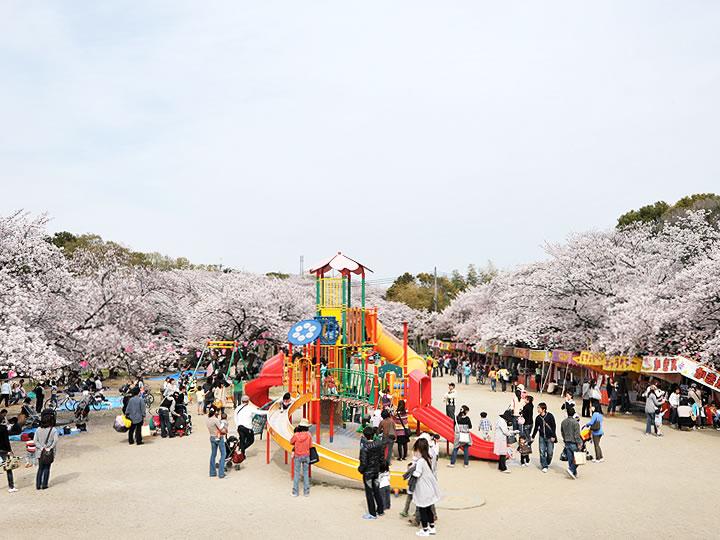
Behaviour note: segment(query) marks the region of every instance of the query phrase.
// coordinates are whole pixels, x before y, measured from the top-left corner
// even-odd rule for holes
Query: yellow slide
[[[388,362],[403,367],[403,342],[390,333],[384,330],[383,326],[378,321],[377,326],[377,340],[376,349]],[[426,361],[412,349],[408,347],[407,373],[408,375],[415,370],[421,370],[424,374],[426,371]]]
[[[268,411],[267,429],[274,441],[286,451],[291,452],[292,448],[290,441],[293,434],[293,427],[290,421],[293,412],[312,399],[309,393],[301,396],[293,403],[288,411],[280,411],[280,401],[275,402]],[[359,460],[334,451],[324,446],[316,444],[315,445],[320,460],[314,466],[345,477],[362,482],[362,475],[358,472]],[[405,471],[391,470],[391,488],[396,489],[407,489],[407,482],[401,477]]]

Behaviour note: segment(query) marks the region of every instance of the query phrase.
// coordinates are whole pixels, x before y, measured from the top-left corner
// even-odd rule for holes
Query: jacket
[[[360,444],[360,450],[358,471],[365,477],[377,477],[380,471],[380,467],[384,457],[383,452],[386,445],[381,441],[372,441],[362,437]]]
[[[657,410],[660,405],[658,398],[654,392],[650,392],[647,397],[645,407],[645,412],[649,414],[656,414]]]
[[[561,433],[564,443],[574,443],[581,447],[583,443],[580,431],[579,423],[573,417],[568,417],[563,420],[561,424]]]
[[[131,421],[134,424],[142,423],[144,418],[146,414],[146,406],[143,398],[139,395],[132,397],[128,402],[125,414]]]
[[[553,438],[557,440],[556,431],[556,423],[552,413],[547,412],[544,417],[540,415],[536,415],[535,424],[531,437],[533,440],[538,432],[541,438],[548,439]]]

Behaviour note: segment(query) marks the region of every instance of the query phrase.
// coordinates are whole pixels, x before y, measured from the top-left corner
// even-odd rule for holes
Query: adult
[[[413,491],[413,501],[420,514],[422,530],[417,531],[416,535],[424,537],[436,534],[435,527],[434,505],[440,500],[440,493],[438,483],[432,469],[432,459],[429,452],[429,446],[428,441],[424,438],[418,438],[413,447],[415,462],[415,469],[412,474],[416,481]]]
[[[561,433],[564,444],[564,451],[568,464],[567,474],[573,479],[577,479],[577,465],[575,460],[574,453],[578,451],[583,442],[581,437],[579,423],[574,417],[575,413],[574,407],[568,406],[566,409],[567,417],[561,423]]]
[[[467,362],[466,362],[463,368],[463,372],[465,383],[465,385],[469,385],[469,383],[470,377],[472,373],[472,369],[469,363]]]
[[[174,437],[171,424],[171,417],[179,416],[175,410],[176,402],[174,395],[170,394],[163,398],[158,409],[158,413],[160,420],[161,438]]]
[[[385,458],[389,464],[392,460],[393,447],[396,437],[395,422],[389,409],[382,409],[381,416],[382,419],[379,425],[379,431],[382,435],[382,439],[386,446],[385,449]]]
[[[655,424],[655,415],[657,414],[661,404],[655,392],[656,387],[652,383],[647,389],[645,393],[646,401],[645,405],[646,423],[645,435],[650,435],[653,428],[657,436],[662,436],[658,432],[657,427]]]
[[[597,380],[592,380],[590,383],[590,391],[591,407],[592,405],[592,401],[596,401],[599,403],[601,399],[601,392],[600,388],[597,384]]]
[[[365,519],[372,520],[377,519],[378,515],[384,515],[384,510],[383,501],[379,486],[379,476],[381,464],[383,460],[384,443],[380,440],[374,441],[375,431],[372,427],[366,426],[363,432],[363,437],[360,442],[359,466],[357,471],[362,474],[368,512],[362,516]]]
[[[462,405],[460,412],[456,418],[455,427],[455,434],[453,450],[451,454],[450,463],[447,467],[454,467],[459,449],[463,448],[464,466],[466,469],[469,465],[469,450],[471,443],[471,437],[470,433],[472,428],[470,417],[468,415],[469,409],[466,405]]]
[[[40,426],[35,433],[34,439],[36,450],[36,456],[38,456],[38,469],[36,477],[36,490],[43,490],[48,488],[50,469],[56,454],[56,449],[59,438],[55,425],[55,416],[51,414],[42,416]]]
[[[398,460],[403,461],[407,458],[409,437],[410,433],[408,427],[408,415],[404,400],[399,400],[398,403],[397,409],[394,416],[395,420],[395,425],[396,441],[398,449]]]
[[[457,395],[455,389],[455,384],[451,382],[448,385],[448,392],[444,395],[443,400],[445,404],[446,412],[447,416],[453,419],[455,418],[455,403]]]
[[[244,389],[244,383],[241,376],[241,372],[238,372],[233,379],[233,405],[236,409],[240,404]]]
[[[507,410],[504,413],[500,414],[495,427],[495,434],[493,450],[494,453],[499,456],[498,469],[500,472],[507,473],[511,472],[506,465],[507,456],[511,453],[511,451],[508,445],[508,439],[514,432],[510,429],[509,425],[512,421],[512,415],[511,411]]]
[[[0,406],[4,400],[5,404],[5,408],[9,406],[10,397],[11,393],[11,384],[9,380],[5,378],[0,385]]]
[[[494,366],[495,365],[492,365],[488,373],[488,377],[490,381],[491,389],[491,391],[496,392],[497,381],[498,377],[497,371]]]
[[[531,395],[525,395],[525,402],[521,410],[521,416],[523,420],[523,423],[520,428],[520,432],[522,436],[525,436],[529,443],[530,435],[533,429],[533,411],[534,407],[533,403],[534,399]]]
[[[142,440],[142,428],[146,414],[146,407],[145,402],[140,394],[140,390],[136,385],[131,392],[132,396],[127,404],[125,415],[131,421],[131,425],[128,431],[128,444],[133,444],[140,445],[144,444]]]
[[[36,411],[39,415],[42,412],[44,403],[44,387],[43,383],[38,382],[38,383],[34,389],[36,400]]]
[[[0,462],[4,462],[12,457],[12,450],[9,438],[8,426],[4,423],[0,423]],[[6,473],[8,484],[8,492],[13,493],[17,491],[14,484],[13,470],[7,469]]]
[[[309,431],[311,423],[303,417],[290,440],[290,444],[294,446],[292,456],[294,468],[292,495],[294,497],[299,496],[299,483],[301,477],[303,480],[303,494],[307,497],[310,493],[309,469],[310,463],[310,450],[312,446],[312,436]]]
[[[696,383],[692,383],[690,389],[688,393],[688,397],[697,405],[698,414],[696,420],[696,424],[700,429],[704,429],[706,423],[705,420],[705,412],[703,404],[702,394],[701,390]]]
[[[540,466],[543,473],[547,473],[549,467],[552,461],[553,455],[554,445],[557,439],[556,432],[556,423],[553,415],[547,411],[547,405],[542,401],[538,406],[538,414],[535,420],[534,429],[531,436],[533,439],[538,435],[539,447]]]
[[[515,387],[513,392],[512,397],[511,407],[513,419],[512,424],[514,430],[519,430],[519,418],[520,420],[523,404],[523,397],[524,387],[521,383]]]
[[[261,410],[256,406],[250,402],[249,396],[243,395],[240,401],[240,405],[235,409],[234,418],[238,433],[241,451],[244,455],[246,451],[254,442],[255,436],[253,425],[253,420],[256,415],[267,415],[267,411]]]
[[[674,391],[670,394],[669,398],[670,414],[670,424],[678,426],[678,408],[680,405],[680,399],[681,395],[679,387],[676,387]]]
[[[590,410],[591,388],[590,381],[587,379],[585,379],[582,385],[581,395],[582,399],[582,408],[581,415],[584,417],[590,417]]]
[[[608,410],[608,416],[614,416],[616,412],[616,409],[619,398],[618,391],[618,386],[616,382],[611,382],[613,383],[608,383],[608,397],[609,401]]]
[[[213,408],[208,409],[208,417],[206,420],[206,425],[208,429],[211,448],[209,467],[209,476],[214,477],[218,476],[221,480],[225,475],[225,464],[226,456],[225,437],[227,433],[227,426],[217,415],[217,411]],[[216,461],[218,452],[220,455],[220,460],[219,465]]]
[[[600,403],[596,400],[591,400],[591,417],[585,427],[590,428],[595,452],[595,456],[594,463],[600,463],[604,461],[603,454],[600,445],[600,441],[604,433],[603,428],[603,424],[604,420]]]
[[[510,380],[510,373],[504,366],[499,369],[498,374],[499,379],[501,384],[501,388],[502,392],[506,392],[507,384]]]

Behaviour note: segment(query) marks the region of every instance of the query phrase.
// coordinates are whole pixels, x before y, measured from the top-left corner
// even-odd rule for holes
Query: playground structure
[[[352,422],[378,406],[381,390],[388,389],[395,407],[402,398],[411,417],[409,427],[420,431],[423,427],[450,441],[454,441],[454,420],[431,405],[431,378],[426,374],[426,361],[408,346],[408,326],[405,322],[402,342],[385,330],[378,320],[377,308],[365,306],[365,275],[369,268],[339,253],[309,271],[315,275],[316,305],[315,317],[293,324],[288,335],[288,352],[278,354],[267,360],[257,378],[245,384],[245,392],[257,406],[269,403],[269,388],[283,386],[293,396],[294,402],[288,411],[281,411],[278,402],[270,406],[268,416],[267,458],[269,463],[271,437],[286,453],[293,449],[289,441],[293,434],[292,413],[300,409],[315,427],[314,442],[320,459],[316,466],[342,476],[361,481],[357,459],[332,450],[324,442],[333,443],[336,422]],[[492,444],[472,435],[471,456],[497,461]],[[404,470],[391,470],[391,487],[404,490],[406,483],[402,476]],[[359,276],[360,296],[358,305],[353,305],[352,285],[353,275]],[[327,424],[327,432],[323,433],[323,424]]]

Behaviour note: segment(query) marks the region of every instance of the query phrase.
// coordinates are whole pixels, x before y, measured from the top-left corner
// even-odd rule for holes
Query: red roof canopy
[[[360,263],[338,252],[338,253],[318,264],[309,270],[310,273],[317,274],[323,274],[332,269],[342,273],[364,274],[366,271],[371,272],[373,271]]]

